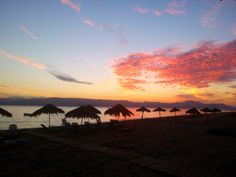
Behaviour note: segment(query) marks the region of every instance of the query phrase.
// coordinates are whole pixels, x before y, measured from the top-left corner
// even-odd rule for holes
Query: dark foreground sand
[[[72,176],[127,177],[157,177],[161,176],[210,177],[236,177],[236,113],[222,113],[207,116],[166,118],[158,119],[148,119],[123,122],[124,127],[103,125],[101,127],[75,128],[55,128],[48,130],[41,129],[21,130],[21,136],[30,142],[19,145],[7,145],[1,144],[0,149],[0,176],[20,176],[24,177],[31,176],[38,177],[49,176],[53,177]]]

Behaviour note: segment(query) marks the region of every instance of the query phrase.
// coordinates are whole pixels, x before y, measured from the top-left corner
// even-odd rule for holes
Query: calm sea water
[[[40,124],[45,124],[47,127],[48,123],[48,115],[44,114],[40,116],[36,117],[26,117],[25,118],[24,113],[31,113],[40,108],[42,107],[40,106],[7,106],[1,105],[0,107],[4,109],[5,109],[13,114],[13,117],[11,118],[4,117],[0,116],[0,130],[4,130],[8,129],[9,125],[13,123],[17,125],[19,129],[26,128],[34,128],[41,127]],[[65,117],[64,114],[59,114],[57,115],[51,115],[51,125],[54,126],[59,126],[63,123],[62,122],[61,120]],[[107,122],[111,120],[109,119],[113,119],[115,118],[107,115],[104,115],[105,110],[106,110],[110,107],[95,107],[98,109],[103,113],[100,115],[102,123],[103,122]],[[128,107],[128,109],[134,113],[134,116],[126,118],[129,119],[140,119],[141,115],[141,113],[140,112],[136,112],[137,107]],[[149,113],[145,112],[144,114],[144,118],[150,118],[159,117],[159,113],[157,112],[151,112]],[[161,115],[163,117],[169,116],[173,116],[174,114],[170,112],[169,113],[170,108],[166,108],[167,112],[162,112]],[[76,107],[61,106],[60,108],[67,112],[76,108]],[[68,122],[77,122],[79,125],[81,121],[76,118],[67,118]],[[181,109],[181,111],[176,113],[178,114],[176,115],[184,115],[186,110],[187,109]],[[92,123],[96,121],[94,120],[88,120]],[[149,108],[150,110],[154,110],[154,108]],[[122,120],[123,118],[124,117],[119,118]]]

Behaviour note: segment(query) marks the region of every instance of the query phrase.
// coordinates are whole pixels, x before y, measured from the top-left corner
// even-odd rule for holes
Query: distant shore
[[[77,106],[86,105],[90,104],[94,106],[106,107],[110,107],[116,104],[121,104],[125,106],[132,107],[139,107],[143,106],[148,107],[157,107],[157,106],[165,108],[171,108],[175,107],[180,108],[193,108],[191,107],[202,108],[206,107],[213,108],[218,108],[226,110],[236,110],[236,106],[227,105],[223,103],[202,103],[198,101],[194,101],[190,100],[183,101],[170,103],[166,102],[150,101],[142,101],[138,102],[125,100],[116,100],[102,99],[80,98],[58,98],[54,97],[50,98],[32,98],[11,97],[7,98],[0,98],[0,105],[13,105],[38,106],[42,106],[48,103],[55,104],[53,105],[60,106]]]

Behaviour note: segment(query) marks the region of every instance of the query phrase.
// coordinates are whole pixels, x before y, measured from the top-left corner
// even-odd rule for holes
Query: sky
[[[23,97],[27,98],[39,97],[86,98],[143,101],[175,102],[189,100],[199,101],[207,103],[219,102],[236,106],[236,0],[230,0],[125,0],[48,0],[0,0],[0,6],[0,97]]]

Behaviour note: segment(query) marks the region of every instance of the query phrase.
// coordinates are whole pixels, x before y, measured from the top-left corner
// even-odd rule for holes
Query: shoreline
[[[34,129],[43,128],[39,125],[41,124],[45,124],[47,127],[47,115],[43,117],[46,120],[42,120],[42,117],[32,117],[28,118],[28,116],[26,120],[17,120],[17,118],[15,118],[15,121],[11,121],[14,119],[10,118],[4,118],[6,119],[5,123],[1,118],[1,121],[7,125],[5,128],[1,129],[0,128],[0,132],[8,130],[8,127],[11,124],[16,124],[33,123],[38,123],[37,126],[38,127],[32,127],[20,128],[18,127],[19,130],[30,129]],[[167,115],[169,116],[162,115],[160,118],[159,116],[153,117],[144,117],[143,121],[144,120],[149,120],[156,119],[160,120],[165,119],[178,119],[185,118],[189,119],[194,118],[194,116],[193,116],[185,114],[180,114],[182,115],[171,116]],[[230,112],[225,111],[224,112],[214,113],[203,113],[200,115],[196,115],[195,117],[198,117],[198,119],[210,118],[216,116],[233,113],[236,111],[228,111]],[[121,122],[138,121],[142,119],[140,117],[136,117],[128,118],[124,119],[123,117],[119,120]],[[81,125],[80,123],[80,119],[74,118],[67,118],[68,121],[72,123],[72,122],[76,122],[80,125],[78,126],[84,126],[84,124]],[[59,123],[59,125],[52,125],[52,127],[50,128],[57,127],[61,127],[61,119],[65,118],[61,116],[62,117],[55,117],[56,121],[60,122]],[[109,118],[103,119],[102,124],[106,124],[110,122],[110,119],[117,119],[114,117],[110,116]],[[101,118],[104,118],[107,117],[102,114]],[[92,119],[92,124],[97,124],[93,121]]]

